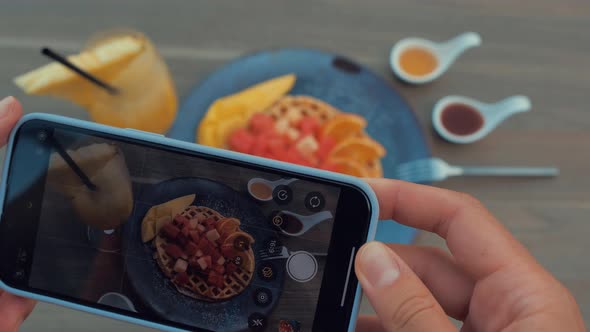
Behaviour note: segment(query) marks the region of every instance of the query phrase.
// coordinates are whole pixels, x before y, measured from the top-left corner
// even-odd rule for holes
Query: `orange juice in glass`
[[[165,63],[149,39],[137,32],[114,32],[95,37],[90,43],[88,48],[93,49],[121,37],[131,37],[140,43],[141,51],[124,66],[107,78],[103,78],[106,82],[120,90],[120,93],[112,95],[102,89],[96,89],[95,99],[89,102],[87,109],[94,121],[112,126],[132,128],[158,133],[165,133],[171,126],[177,111],[177,99],[174,85]]]
[[[121,248],[121,225],[126,222],[131,214],[134,204],[131,179],[123,153],[116,145],[108,143],[88,143],[75,149],[64,149],[55,137],[52,144],[56,151],[51,155],[47,179],[49,185],[68,199],[79,220],[87,225],[87,240],[91,245],[99,250],[109,252],[118,252]],[[67,159],[78,167],[80,172],[84,174],[88,182],[85,182],[66,160]]]
[[[164,133],[171,127],[177,111],[177,98],[174,85],[165,63],[150,40],[141,33],[127,30],[98,34],[81,53],[68,57],[69,62],[115,88],[120,92],[113,94],[90,82],[59,63],[54,62],[15,78],[15,83],[27,93],[37,95],[48,95],[72,101],[88,111],[92,120],[100,123],[123,128],[131,128],[158,133]]]
[[[132,185],[127,165],[122,151],[112,144],[102,143],[93,143],[79,148],[64,151],[96,187],[92,189],[88,188],[57,151],[51,155],[47,180],[49,185],[69,199],[80,221],[95,229],[104,230],[114,229],[126,222],[132,212],[133,200]]]

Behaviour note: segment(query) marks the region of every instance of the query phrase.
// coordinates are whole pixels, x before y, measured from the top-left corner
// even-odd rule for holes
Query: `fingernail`
[[[390,249],[381,243],[377,242],[372,242],[364,246],[359,257],[360,263],[360,269],[364,277],[371,286],[378,289],[390,285],[399,277],[400,273],[399,267],[397,263],[390,253]]]
[[[8,106],[14,101],[14,97],[10,96],[8,96],[1,100],[0,101],[0,118],[2,118],[6,116],[11,112],[12,109],[13,108]]]

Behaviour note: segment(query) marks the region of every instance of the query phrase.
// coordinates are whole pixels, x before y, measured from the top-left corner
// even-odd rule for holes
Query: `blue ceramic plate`
[[[214,72],[188,95],[181,107],[176,120],[168,136],[177,139],[194,142],[196,128],[212,102],[218,98],[235,93],[253,85],[284,74],[293,73],[297,75],[297,81],[290,94],[295,95],[309,95],[325,101],[346,112],[356,113],[365,117],[368,122],[367,132],[387,149],[387,156],[382,160],[385,177],[393,177],[393,171],[398,164],[416,159],[430,157],[430,153],[415,115],[403,98],[395,91],[391,85],[368,69],[346,58],[329,53],[307,49],[281,49],[260,52],[237,59]],[[377,239],[386,242],[409,243],[414,239],[415,230],[392,222],[381,222],[377,232]]]
[[[273,280],[263,280],[255,273],[249,285],[238,295],[230,299],[216,302],[206,302],[179,295],[177,290],[163,273],[153,257],[154,250],[150,244],[143,244],[141,240],[141,223],[149,208],[184,195],[196,194],[196,199],[191,205],[210,207],[223,215],[239,218],[242,229],[256,238],[253,248],[257,267],[262,264],[257,254],[261,249],[262,244],[276,236],[275,230],[270,229],[265,217],[251,198],[223,184],[200,178],[177,178],[148,187],[143,190],[136,202],[133,215],[124,227],[128,241],[126,264],[129,281],[135,292],[145,305],[159,316],[188,325],[200,326],[208,330],[239,331],[249,330],[247,324],[249,315],[256,311],[269,316],[280,297],[285,273],[284,269],[274,268],[277,274]],[[272,294],[270,303],[263,307],[258,306],[254,300],[256,289],[263,287]],[[241,319],[231,319],[237,317]]]

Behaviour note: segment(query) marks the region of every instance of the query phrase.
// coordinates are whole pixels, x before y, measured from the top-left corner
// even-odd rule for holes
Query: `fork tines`
[[[269,250],[263,249],[258,252],[259,255],[258,256],[263,259],[277,256],[281,253],[274,253],[272,254],[267,251]]]

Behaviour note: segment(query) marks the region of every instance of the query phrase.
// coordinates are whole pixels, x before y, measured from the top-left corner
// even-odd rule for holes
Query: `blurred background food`
[[[90,119],[99,123],[122,128],[130,128],[163,134],[171,127],[177,113],[177,100],[175,88],[166,65],[149,39],[139,32],[128,30],[106,30],[94,35],[79,54],[72,55],[67,58],[76,68],[117,89],[116,93],[86,79],[59,63],[53,62],[16,77],[13,82],[28,94],[35,95],[45,95],[67,100],[79,105],[89,113]]]

